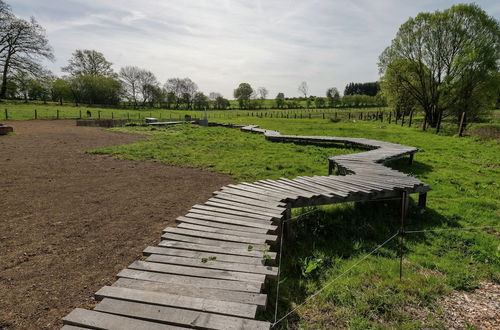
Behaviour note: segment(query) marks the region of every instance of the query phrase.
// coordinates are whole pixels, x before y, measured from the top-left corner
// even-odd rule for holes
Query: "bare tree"
[[[298,87],[298,91],[303,95],[306,100],[307,107],[309,107],[310,101],[311,100],[307,97],[308,95],[309,89],[308,85],[306,81],[302,81]]]
[[[139,84],[139,93],[141,94],[142,102],[143,107],[147,102],[151,102],[153,98],[154,94],[155,88],[157,88],[159,84],[155,76],[152,72],[147,70],[141,69],[139,72],[138,82]]]
[[[5,98],[9,74],[22,71],[37,76],[43,71],[39,62],[43,59],[53,60],[54,58],[52,49],[49,44],[44,30],[33,17],[28,21],[23,19],[17,18],[10,13],[8,6],[3,1],[0,5],[0,14],[1,18],[0,29],[0,64],[2,67],[2,85],[0,91],[0,98]]]
[[[198,86],[189,78],[172,78],[168,79],[164,87],[169,93],[173,93],[176,98],[176,108],[178,108],[180,103],[185,103],[187,108],[191,107],[192,100],[195,94],[198,90]]]
[[[259,95],[262,100],[265,100],[266,99],[268,94],[269,94],[269,91],[264,87],[259,87],[258,90],[257,89]]]
[[[300,83],[298,87],[298,91],[305,97],[303,98],[307,98],[307,97],[309,90],[309,88],[307,83],[308,82],[304,81]]]
[[[67,72],[72,76],[89,75],[94,76],[98,76],[115,77],[116,75],[112,68],[112,63],[106,60],[103,54],[97,51],[85,49],[86,50],[77,50],[73,53],[71,59],[70,57],[68,66],[62,68],[62,71]]]
[[[133,103],[135,109],[137,106],[137,100],[139,88],[139,84],[140,74],[141,69],[135,66],[127,66],[120,69],[119,76],[120,79],[125,92],[130,102],[134,102]]]

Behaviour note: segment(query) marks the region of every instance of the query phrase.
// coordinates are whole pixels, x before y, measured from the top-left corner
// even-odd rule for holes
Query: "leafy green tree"
[[[322,108],[324,107],[326,103],[324,98],[320,97],[316,97],[314,101],[315,103],[316,108]]]
[[[418,102],[409,89],[405,88],[404,81],[399,73],[404,71],[406,75],[405,79],[410,79],[416,84],[418,78],[416,74],[412,76],[413,68],[413,62],[405,60],[395,60],[391,66],[387,68],[385,75],[382,77],[381,82],[382,91],[386,98],[389,105],[393,108],[394,115],[398,120],[403,115],[407,115],[414,110]]]
[[[217,96],[214,103],[214,107],[217,109],[222,110],[229,108],[230,104],[229,100],[223,97],[221,96],[223,95],[218,95],[220,96]]]
[[[65,79],[60,78],[53,81],[51,90],[52,100],[57,101],[58,101],[61,106],[63,105],[63,101],[66,100],[71,99],[71,89],[70,89],[68,81]]]
[[[327,100],[328,98],[328,103],[329,107],[334,107],[340,104],[340,95],[338,89],[334,87],[327,89],[326,94]]]
[[[465,111],[470,118],[479,109],[484,108],[484,102],[488,100],[487,94],[496,88],[500,50],[500,27],[497,20],[489,16],[475,4],[460,4],[445,10],[432,13],[420,13],[415,18],[411,18],[401,26],[390,46],[379,56],[379,68],[383,75],[392,70],[401,82],[401,87],[414,98],[425,112],[427,121],[431,127],[436,127],[444,113],[450,114]],[[401,61],[406,61],[405,66],[400,65]]]
[[[208,107],[208,97],[202,92],[196,92],[193,98],[193,108],[196,110],[202,110]]]
[[[284,93],[280,92],[281,93],[278,93],[275,99],[277,109],[278,108],[283,109],[283,108],[285,104],[285,98]]]
[[[250,103],[250,99],[254,91],[249,83],[240,83],[238,87],[234,91],[234,96],[238,101],[240,109],[249,109]]]
[[[110,77],[90,75],[80,75],[70,79],[69,85],[75,104],[84,103],[91,105],[97,104],[104,105],[117,105],[121,98],[122,87],[119,81]]]

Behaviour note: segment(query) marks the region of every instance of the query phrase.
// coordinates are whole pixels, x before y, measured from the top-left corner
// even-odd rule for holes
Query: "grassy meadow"
[[[427,210],[422,213],[412,201],[406,230],[439,230],[435,232],[409,234],[405,237],[403,279],[399,280],[398,239],[394,239],[371,256],[365,259],[366,254],[397,232],[399,225],[399,202],[394,200],[345,204],[294,210],[294,215],[305,214],[296,220],[294,237],[285,243],[280,286],[278,318],[297,306],[323,286],[329,284],[325,290],[280,323],[280,327],[294,327],[310,329],[340,327],[363,328],[416,328],[445,326],[441,298],[453,290],[474,290],[482,280],[500,282],[500,188],[500,148],[497,140],[470,136],[461,138],[424,132],[417,128],[370,121],[347,121],[335,122],[321,118],[289,120],[278,118],[235,117],[221,120],[227,122],[259,125],[264,128],[280,130],[284,134],[345,136],[371,138],[414,146],[420,148],[411,167],[405,158],[387,165],[416,177],[430,185]],[[332,146],[311,146],[289,143],[267,142],[262,136],[219,127],[207,128],[187,125],[167,128],[125,127],[114,130],[149,135],[147,140],[131,144],[90,151],[94,153],[113,154],[120,158],[154,161],[181,166],[203,168],[232,175],[239,182],[302,175],[327,175],[327,156],[360,151]],[[275,281],[268,287],[269,301],[267,312],[261,315],[262,319],[274,321]],[[492,229],[482,229],[470,231],[441,229],[477,227],[496,226]],[[355,265],[346,275],[337,277]]]

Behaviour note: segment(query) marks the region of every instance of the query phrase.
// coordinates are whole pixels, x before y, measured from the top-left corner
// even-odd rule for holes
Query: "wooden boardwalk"
[[[297,141],[313,143],[327,142],[356,146],[370,151],[329,158],[329,170],[338,169],[340,176],[328,176],[298,177],[294,179],[262,180],[252,183],[233,184],[222,187],[205,203],[193,206],[187,214],[177,218],[178,226],[165,228],[159,245],[148,247],[143,251],[147,259],[134,262],[117,275],[118,279],[114,284],[101,288],[95,295],[101,301],[91,310],[77,308],[63,319],[65,329],[166,329],[189,328],[232,329],[268,329],[272,324],[254,319],[258,311],[265,309],[267,296],[262,292],[266,279],[277,277],[278,269],[274,266],[279,247],[278,241],[282,221],[289,217],[291,208],[345,202],[396,198],[413,193],[420,193],[419,204],[425,207],[425,197],[429,187],[417,179],[384,166],[384,162],[409,155],[412,162],[416,148],[385,142],[360,138],[341,138],[335,137],[282,135],[278,132],[261,129],[256,126],[217,125],[239,128],[243,131],[263,134],[266,139],[273,141]]]

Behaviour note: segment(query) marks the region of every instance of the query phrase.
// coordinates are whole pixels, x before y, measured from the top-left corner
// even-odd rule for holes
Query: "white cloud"
[[[24,17],[35,16],[46,29],[51,43],[54,48],[57,61],[47,65],[58,74],[74,50],[86,48],[100,50],[114,65],[116,70],[125,65],[135,65],[152,70],[162,82],[171,77],[191,77],[204,92],[218,91],[230,98],[233,90],[240,82],[250,82],[254,87],[267,86],[272,97],[281,91],[290,96],[298,95],[297,86],[303,80],[308,81],[312,95],[324,95],[326,88],[336,85],[341,91],[348,82],[374,81],[378,78],[377,61],[378,56],[394,36],[400,24],[421,11],[432,11],[452,6],[452,1],[371,1],[367,0],[349,1],[318,0],[314,1],[277,0],[273,1],[213,0],[171,0],[167,1],[141,0],[116,0],[112,1],[84,0],[17,0],[10,3],[15,13]],[[492,16],[498,17],[500,9],[495,1],[481,1],[477,3]]]

